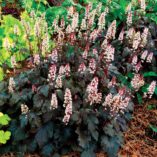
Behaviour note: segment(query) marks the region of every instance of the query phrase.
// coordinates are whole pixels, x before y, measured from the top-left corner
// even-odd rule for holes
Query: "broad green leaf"
[[[9,121],[11,120],[9,116],[6,114],[4,114],[0,116],[0,125],[8,125]]]
[[[157,77],[157,73],[152,71],[148,72],[146,72],[142,75],[145,77],[150,77],[154,76]]]
[[[126,75],[130,78],[133,78],[134,76],[134,74],[130,72]]]
[[[0,144],[6,144],[7,140],[9,140],[11,135],[11,132],[7,131],[4,132],[3,130],[0,130]]]
[[[145,84],[141,89],[143,93],[146,93],[148,90],[149,84]]]

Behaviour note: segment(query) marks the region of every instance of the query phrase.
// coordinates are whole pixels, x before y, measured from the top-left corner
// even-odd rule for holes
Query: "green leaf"
[[[52,144],[48,144],[44,146],[41,153],[42,153],[43,156],[50,156],[48,157],[52,156],[52,154],[54,150],[53,145]]]
[[[95,151],[94,153],[93,150],[86,150],[81,153],[81,157],[96,157]]]
[[[141,104],[142,104],[142,100],[143,102],[141,94],[137,93],[136,96],[137,94],[138,103]]]
[[[120,134],[117,133],[117,135],[111,137],[103,136],[102,135],[101,141],[101,145],[104,151],[107,152],[108,156],[111,157],[116,157],[119,149],[120,147],[121,145],[122,147],[123,142],[123,138],[122,134],[118,133]]]
[[[153,77],[151,76],[157,77],[157,73],[152,71],[148,72],[146,72],[142,75],[145,77]]]
[[[39,92],[41,94],[46,97],[48,97],[49,93],[49,85],[44,85],[40,87]]]
[[[0,81],[2,81],[4,77],[4,73],[2,68],[0,66]]]
[[[63,101],[64,99],[64,95],[63,91],[58,89],[57,91],[56,89],[57,97],[59,97],[59,99]]]
[[[0,125],[8,125],[10,120],[11,120],[9,116],[6,114],[4,114],[0,116]]]
[[[64,16],[66,19],[67,12],[66,8],[65,8],[61,6],[59,7],[51,7],[46,10],[46,19],[51,26],[52,24],[52,23],[57,16],[61,16],[60,17]]]
[[[88,129],[90,132],[93,138],[97,141],[98,141],[98,134],[99,136],[97,129],[98,120],[96,116],[95,115],[91,115],[87,117],[87,121]]]
[[[134,76],[134,74],[133,73],[129,72],[127,76],[132,79]]]
[[[41,149],[46,143],[47,143],[50,138],[52,138],[54,129],[53,125],[54,124],[50,122],[46,124],[46,125],[41,128],[40,129],[37,133],[35,137],[35,139]]]
[[[13,139],[15,142],[24,141],[28,136],[27,132],[23,129],[21,128],[16,128],[15,132],[11,134],[13,134]]]
[[[148,90],[149,84],[146,84],[143,86],[142,87],[141,89],[143,93],[146,93]]]
[[[157,86],[155,89],[155,93],[157,96]]]
[[[104,133],[108,135],[109,136],[113,136],[115,133],[115,129],[114,131],[113,125],[109,124],[103,128]]]
[[[11,132],[7,131],[4,132],[3,130],[0,130],[0,144],[6,144],[7,140],[9,140],[11,135]]]
[[[88,135],[86,131],[82,130],[80,130],[82,129],[78,127],[76,131],[77,135],[78,133],[78,138],[79,144],[81,147],[85,149],[86,148],[88,148],[91,141],[91,137]]]
[[[35,94],[33,98],[33,105],[34,109],[39,110],[40,110],[44,102],[44,101],[40,95],[39,94]]]
[[[21,115],[20,118],[20,124],[21,128],[25,128],[25,127],[28,123],[28,117],[27,119],[26,115]]]
[[[157,133],[157,127],[152,125],[150,125],[150,129],[151,128],[153,132]]]
[[[120,75],[118,76],[118,80],[120,80],[123,85],[129,85],[129,83],[126,77],[122,75]]]

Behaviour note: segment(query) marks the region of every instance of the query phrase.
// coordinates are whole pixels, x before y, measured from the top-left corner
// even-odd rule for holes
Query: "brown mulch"
[[[153,133],[151,135],[147,135],[148,130],[149,126],[151,123],[156,125],[157,126],[157,100],[150,100],[152,101],[148,101],[144,106],[136,106],[134,112],[133,118],[130,124],[130,126],[128,130],[125,134],[125,140],[126,142],[123,148],[121,149],[120,153],[123,157],[123,155],[127,157],[157,157],[157,139],[151,138],[151,137]],[[149,110],[147,109],[148,105],[152,105],[150,104],[154,104],[156,107],[155,109]]]
[[[124,135],[125,139],[125,143],[124,147],[120,150],[119,155],[121,157],[157,157],[157,138],[152,138],[152,135],[147,133],[148,132],[147,129],[148,129],[150,124],[154,124],[157,126],[157,100],[150,100],[152,101],[148,101],[145,105],[137,106],[135,108],[132,120],[130,123],[129,129],[128,130]],[[69,155],[63,156],[61,157],[80,157],[78,153],[70,153]],[[154,104],[156,107],[155,109],[149,110],[148,110],[147,106],[152,104]],[[0,157],[17,157],[15,156],[17,155],[9,153],[11,154],[8,154],[1,156]],[[99,153],[98,152],[97,157],[107,157],[107,155],[103,153]],[[28,154],[24,156],[27,157],[41,157],[37,154],[31,155]]]

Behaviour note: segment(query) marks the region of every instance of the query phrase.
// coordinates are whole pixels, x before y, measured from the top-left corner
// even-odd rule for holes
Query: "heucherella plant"
[[[146,21],[139,19],[129,19],[121,26],[116,19],[109,21],[107,20],[110,15],[110,10],[107,6],[105,9],[101,3],[95,7],[91,3],[85,7],[84,15],[78,13],[74,6],[70,7],[68,11],[68,22],[59,16],[51,23],[53,30],[49,29],[55,39],[56,44],[54,48],[50,47],[50,38],[45,30],[42,31],[39,26],[43,24],[40,20],[44,19],[44,15],[38,18],[41,19],[35,23],[35,30],[26,33],[28,48],[34,52],[38,52],[34,57],[34,69],[23,73],[9,81],[5,81],[0,84],[2,97],[0,108],[7,110],[8,114],[12,108],[14,110],[10,113],[14,116],[19,114],[20,110],[22,114],[18,117],[16,116],[10,127],[12,132],[14,147],[8,148],[10,150],[29,152],[41,151],[42,156],[53,156],[65,154],[70,151],[76,151],[81,153],[81,157],[94,156],[96,151],[103,150],[107,153],[109,157],[116,157],[119,149],[123,144],[123,137],[122,133],[127,129],[127,123],[131,118],[131,114],[133,111],[133,100],[140,100],[143,96],[152,97],[156,90],[156,82],[148,76],[156,77],[156,73],[145,71],[154,68],[154,50],[152,44],[152,34],[148,23],[141,27],[141,24]],[[35,48],[30,39],[31,35],[35,32],[36,41],[40,46]],[[134,13],[131,4],[126,11],[126,19],[129,12]],[[24,25],[29,28],[28,21],[25,20]],[[47,55],[44,54],[49,50],[51,54]],[[43,28],[47,28],[46,24]],[[42,38],[40,42],[40,35]]]

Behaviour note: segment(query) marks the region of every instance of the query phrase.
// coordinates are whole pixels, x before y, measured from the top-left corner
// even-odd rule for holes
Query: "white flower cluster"
[[[15,56],[11,56],[11,64],[12,68],[14,68],[18,65],[17,64]]]
[[[94,58],[93,58],[89,60],[89,72],[92,74],[94,74],[96,70],[96,62]]]
[[[31,30],[30,23],[29,22],[24,20],[23,18],[21,21],[27,35],[28,36],[30,34]]]
[[[138,91],[144,84],[145,83],[143,77],[139,74],[135,74],[131,82],[131,86],[136,90],[134,91]]]
[[[41,35],[41,30],[40,23],[40,19],[37,19],[34,26],[34,34],[38,37],[42,36]]]
[[[133,42],[133,46],[132,46],[135,51],[137,48],[138,48],[141,41],[141,36],[140,32],[137,32],[134,37]]]
[[[50,109],[57,109],[58,107],[58,100],[56,94],[57,93],[53,93],[52,95],[51,102]]]
[[[78,72],[83,73],[84,73],[86,69],[87,69],[85,64],[83,63],[82,63],[79,65]]]
[[[49,46],[49,36],[50,35],[46,34],[43,39],[42,44],[42,53],[44,56],[46,52],[48,52],[50,44]]]
[[[105,24],[106,20],[105,22],[106,12],[102,12],[98,20],[98,27],[99,25],[98,29],[101,30],[103,30],[105,28]]]
[[[33,62],[35,65],[39,65],[40,63],[40,55],[39,54],[35,54],[33,58]]]
[[[107,31],[106,35],[106,39],[115,39],[116,29],[116,20],[114,20],[110,25]]]
[[[12,45],[7,37],[5,39],[4,37],[3,46],[4,48],[8,50],[12,47]]]
[[[15,84],[16,86],[14,79],[11,77],[10,76],[8,88],[9,93],[13,93],[14,92]]]
[[[63,119],[63,122],[67,125],[69,122],[70,118],[72,114],[72,97],[70,89],[66,88],[64,98],[64,102],[63,107],[65,107],[65,115]]]
[[[56,73],[57,69],[55,64],[52,64],[49,69],[48,80],[51,84],[55,79],[56,77]]]
[[[52,63],[57,63],[58,61],[58,52],[55,48],[50,55]]]
[[[129,30],[127,32],[127,36],[126,37],[130,40],[132,41],[135,34],[135,29],[133,28],[129,28]]]
[[[141,8],[144,12],[146,8],[146,5],[145,0],[140,0],[141,4]]]
[[[126,109],[130,101],[130,98],[128,97],[124,97],[119,94],[115,95],[112,95],[110,92],[106,97],[104,103],[102,105],[105,107],[106,111],[109,106],[111,112],[111,116],[115,117],[114,116],[116,115],[117,116],[121,113],[123,114],[125,109]]]
[[[130,2],[126,9],[127,17],[127,23],[126,21],[127,25],[127,26],[131,26],[132,24],[132,13],[131,8],[132,6]]]
[[[153,52],[148,53],[148,51],[146,50],[142,53],[141,58],[142,62],[144,62],[146,60],[147,63],[151,63],[153,58]]]
[[[86,90],[88,95],[87,100],[87,102],[90,102],[90,105],[95,104],[93,103],[99,104],[101,102],[102,98],[102,93],[98,93],[98,77],[94,77],[90,84],[87,86],[87,90]]]
[[[23,114],[27,114],[29,111],[29,109],[27,105],[25,104],[21,104],[21,113]]]
[[[144,94],[145,99],[147,97],[152,98],[152,96],[154,93],[157,86],[156,81],[152,81],[147,90],[149,90],[145,93]]]
[[[14,33],[15,35],[19,35],[20,31],[19,33],[19,29],[18,25],[15,24],[14,27]]]
[[[109,44],[106,49],[107,50],[103,52],[104,58],[106,61],[106,62],[110,62],[114,60],[114,55],[115,49],[116,48],[112,47],[113,46]]]
[[[119,41],[123,41],[124,37],[124,32],[125,34],[124,29],[122,29],[119,35],[118,39]]]
[[[153,52],[149,53],[149,54],[146,61],[147,63],[151,63],[153,58]]]
[[[148,28],[144,28],[144,30],[142,34],[141,35],[141,40],[142,40],[140,45],[141,47],[145,47],[147,43],[147,41],[149,30]]]

